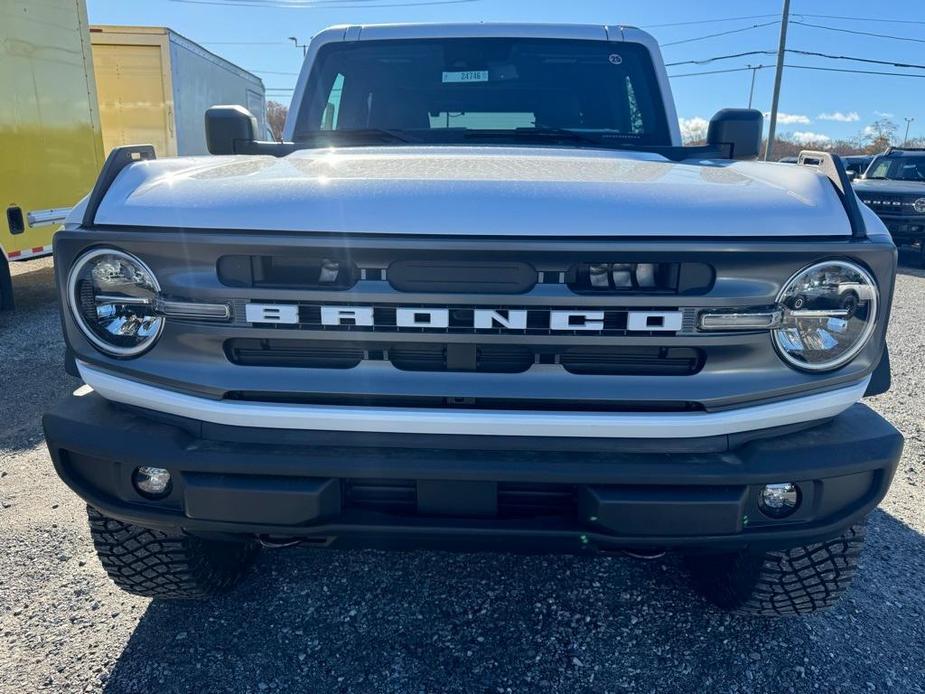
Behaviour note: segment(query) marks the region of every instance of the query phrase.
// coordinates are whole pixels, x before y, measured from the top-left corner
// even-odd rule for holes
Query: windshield
[[[651,60],[643,46],[601,41],[515,38],[392,40],[332,44],[322,48],[315,62],[295,130],[296,141],[314,140],[327,134],[350,142],[352,133],[366,143],[372,130],[384,141],[450,143],[483,139],[493,144],[521,144],[543,134],[575,144],[638,145],[671,145],[668,127]]]
[[[868,170],[866,178],[871,179],[886,179],[910,181],[925,181],[925,155],[921,156],[885,156],[877,158]]]

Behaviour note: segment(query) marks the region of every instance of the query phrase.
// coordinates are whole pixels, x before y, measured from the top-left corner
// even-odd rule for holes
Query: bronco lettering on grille
[[[601,310],[470,309],[466,313],[466,327],[478,330],[502,330],[525,331],[532,320],[541,319],[544,328],[555,331],[602,332],[605,328],[605,312]],[[451,325],[451,312],[457,309],[426,307],[396,307],[395,321],[390,327],[404,328],[445,329]],[[320,311],[320,325],[328,327],[377,327],[376,310],[369,306],[321,306]],[[682,327],[682,311],[626,311],[626,328],[633,331],[664,332],[678,332]],[[246,321],[252,324],[268,323],[297,325],[300,321],[298,307],[293,305],[248,303],[246,307]]]

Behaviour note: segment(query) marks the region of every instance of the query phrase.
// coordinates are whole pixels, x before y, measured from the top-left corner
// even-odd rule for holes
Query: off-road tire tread
[[[258,548],[255,542],[218,542],[186,535],[179,531],[169,532],[145,528],[110,518],[88,505],[88,514],[91,536],[99,559],[108,575],[119,588],[131,593],[147,597],[167,599],[201,599],[227,591],[239,581],[252,562]]]
[[[786,616],[803,615],[827,609],[835,605],[849,588],[856,573],[865,538],[865,526],[856,524],[839,537],[823,542],[781,551],[771,551],[761,555],[742,553],[720,556],[691,556],[687,561],[696,587],[709,600],[720,607],[744,614],[763,616]]]

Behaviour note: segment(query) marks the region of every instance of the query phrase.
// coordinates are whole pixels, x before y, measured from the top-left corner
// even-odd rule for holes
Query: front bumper
[[[533,439],[469,436],[412,436],[326,432],[272,431],[220,426],[115,407],[95,393],[67,398],[43,419],[46,437],[58,475],[80,496],[107,515],[146,527],[178,527],[199,535],[262,535],[300,538],[315,545],[420,546],[578,551],[630,548],[683,548],[694,551],[783,548],[833,537],[871,511],[885,495],[902,451],[902,437],[889,423],[863,405],[855,405],[830,421],[810,428],[774,430],[764,436],[740,435],[637,441]],[[796,513],[784,520],[769,519],[758,509],[757,498],[762,484],[798,482],[802,501]],[[157,502],[143,498],[131,485],[132,471],[141,464],[168,468],[173,480],[169,496]]]
[[[925,238],[925,219],[922,215],[908,216],[882,215],[878,214],[890,233],[895,243],[900,244],[904,244],[921,243]]]

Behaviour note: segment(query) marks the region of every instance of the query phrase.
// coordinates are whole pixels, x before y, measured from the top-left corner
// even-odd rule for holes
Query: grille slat
[[[579,375],[667,375],[674,376],[696,374],[703,366],[705,357],[701,350],[688,347],[587,347],[575,348],[551,346],[505,345],[474,345],[427,343],[375,343],[274,339],[233,339],[226,342],[225,351],[230,361],[238,365],[330,369],[349,369],[359,366],[362,362],[387,360],[399,370],[428,372],[467,371],[486,373],[524,373],[536,364],[553,365],[558,364],[568,372]]]
[[[572,485],[517,483],[499,483],[497,494],[497,518],[527,518],[545,516],[574,516],[577,505],[577,491]],[[413,480],[345,480],[344,485],[345,506],[382,512],[409,515],[417,514],[417,483]]]

